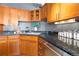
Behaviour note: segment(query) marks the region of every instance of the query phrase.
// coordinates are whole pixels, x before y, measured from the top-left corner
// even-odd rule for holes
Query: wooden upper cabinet
[[[17,25],[18,21],[17,13],[17,9],[15,8],[10,8],[10,20],[9,20],[11,25],[14,25],[12,26]]]
[[[61,21],[70,19],[71,18],[79,16],[79,4],[77,3],[51,3],[49,4],[48,2],[48,13],[47,20],[48,18],[48,23]]]
[[[48,3],[47,6],[48,7],[47,11],[48,9],[47,14],[47,21],[50,22],[51,22],[51,13],[52,9],[51,11],[52,3]]]
[[[20,9],[18,9],[18,20],[20,21],[24,21],[24,10]]]
[[[1,32],[5,29],[3,28],[5,24],[6,25],[7,25],[9,21],[9,17],[10,19],[9,14],[9,8],[6,6],[0,6],[0,32]]]
[[[31,12],[28,10],[26,10],[18,9],[18,21],[30,21],[31,19]]]
[[[42,8],[40,8],[40,18],[42,21],[42,15],[43,17],[42,12]]]
[[[59,21],[60,11],[60,4],[58,3],[50,3],[52,4],[48,4],[48,13],[47,20],[48,18],[48,23],[53,22]]]
[[[47,14],[48,8],[47,3],[43,6],[42,7],[40,10],[41,14],[40,12],[41,16],[40,15],[41,19],[42,20],[46,20],[47,18]]]
[[[40,21],[40,9],[34,9],[36,10],[32,10],[31,13],[31,21]]]
[[[6,6],[4,8],[4,15],[3,16],[4,24],[7,25],[11,22],[9,22],[10,20],[10,8]]]
[[[41,20],[45,19],[44,18],[44,7],[42,7],[41,10]]]
[[[61,5],[60,16],[60,20],[63,20],[75,17],[79,16],[79,4],[77,3],[62,3]]]
[[[4,22],[3,18],[4,14],[3,16],[4,12],[4,7],[2,6],[0,6],[0,24],[3,24]]]
[[[45,5],[44,11],[45,10],[44,16],[45,14],[45,19],[47,19],[47,10],[48,12],[47,2]]]
[[[31,11],[25,10],[24,15],[24,20],[27,21],[31,21]]]

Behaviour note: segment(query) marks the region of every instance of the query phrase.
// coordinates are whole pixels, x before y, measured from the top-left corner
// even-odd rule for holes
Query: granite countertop
[[[43,34],[39,36],[45,39],[45,40],[55,46],[64,51],[72,56],[79,56],[79,52],[74,49],[72,48],[74,47],[71,47],[65,44],[57,39],[53,39],[54,36],[50,36],[45,34]]]

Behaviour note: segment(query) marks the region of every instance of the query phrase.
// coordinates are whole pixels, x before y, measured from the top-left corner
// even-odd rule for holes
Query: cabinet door
[[[40,11],[41,11],[41,16],[40,16],[42,21],[43,19],[44,21],[44,7],[42,7]]]
[[[20,21],[24,21],[24,16],[25,18],[24,14],[24,10],[18,9],[18,20]]]
[[[20,54],[24,56],[30,56],[31,55],[31,51],[29,50],[31,50],[30,46],[31,48],[29,41],[27,40],[21,39],[20,44]]]
[[[21,55],[28,56],[37,56],[38,54],[38,39],[37,38],[39,37],[33,36],[21,36],[26,38],[23,38],[19,37],[21,38],[20,41],[20,47]]]
[[[31,11],[25,10],[24,15],[24,17],[25,21],[31,21]]]
[[[3,15],[4,17],[3,13],[4,15],[4,7],[2,6],[0,6],[0,24],[4,24]]]
[[[21,55],[28,56],[37,56],[38,54],[38,47],[36,42],[35,41],[25,40],[21,40],[21,44],[20,47],[21,51]]]
[[[79,16],[79,4],[77,3],[62,3],[61,6],[60,19],[61,20],[63,20],[71,18],[78,16]]]
[[[46,3],[43,7],[43,16],[44,14],[43,19],[46,20],[47,16],[47,5]]]
[[[42,11],[42,7],[40,10],[40,18],[42,21],[42,15],[43,17]]]
[[[19,46],[19,41],[18,36],[8,36],[8,54],[9,56],[13,56],[20,55]]]
[[[51,16],[52,18],[51,14],[52,10],[51,11],[52,7],[52,3],[48,3],[47,6],[48,6],[48,10],[47,21],[50,23],[52,21]]]
[[[58,3],[50,3],[52,4],[48,4],[48,20],[49,24],[50,22],[54,22],[59,21],[60,11],[60,4]]]
[[[40,56],[44,56],[45,54],[44,42],[42,38],[40,37],[39,36],[38,47],[38,55]]]
[[[17,11],[18,10],[14,8],[10,8],[10,20],[9,20],[11,25],[16,26],[18,23]]]
[[[10,21],[10,8],[8,7],[4,7],[4,17],[3,15],[4,24],[6,25],[10,24],[9,19]]]
[[[31,20],[34,21],[40,21],[40,9],[35,9],[37,10],[32,10],[31,13]]]
[[[7,53],[8,49],[6,48],[8,48],[7,43],[7,37],[5,36],[0,36],[0,56],[7,56],[8,51]]]
[[[30,48],[31,54],[30,52],[31,56],[38,56],[38,41],[30,41],[29,39],[30,46],[31,50]]]
[[[47,14],[48,8],[47,4],[45,4],[45,19],[47,19]]]

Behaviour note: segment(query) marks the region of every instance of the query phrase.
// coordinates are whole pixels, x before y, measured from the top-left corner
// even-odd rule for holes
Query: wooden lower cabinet
[[[21,41],[20,45],[21,43],[20,47],[20,51],[21,55],[28,56],[30,56],[31,52],[30,50],[31,50],[30,46],[29,41],[21,40]]]
[[[11,56],[15,56],[19,55],[19,40],[18,36],[14,35],[12,36],[8,36],[8,55]]]
[[[20,36],[21,40],[20,38],[20,51],[21,55],[26,56],[37,56],[38,54],[38,36]]]
[[[6,56],[8,54],[7,49],[7,36],[0,36],[0,56]]]
[[[38,43],[39,41],[38,48],[39,52],[38,50],[39,53],[37,54],[40,56],[45,56],[45,48],[43,38],[39,37]]]
[[[38,36],[24,35],[19,35],[21,36],[15,35],[11,35],[9,36],[0,36],[0,56],[49,56],[47,55],[51,56],[49,55],[56,55],[52,52],[49,52],[48,48],[46,47],[44,43],[46,43],[46,42],[43,38]],[[49,53],[49,54],[48,55],[48,53]],[[52,54],[52,53],[53,53],[54,54]]]
[[[42,43],[44,43],[42,38],[38,36],[20,36],[20,51],[21,55],[26,56],[45,56],[45,51],[44,53],[45,49],[45,45]]]

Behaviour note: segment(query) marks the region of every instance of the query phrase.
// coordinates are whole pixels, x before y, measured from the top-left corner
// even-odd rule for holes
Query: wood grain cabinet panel
[[[9,20],[11,25],[16,26],[18,23],[17,11],[17,9],[15,8],[10,8],[10,20]]]
[[[16,36],[8,36],[8,55],[11,56],[15,56],[20,55],[19,42],[19,37],[15,35]]]
[[[42,8],[40,8],[40,18],[42,21],[42,15],[43,17],[42,12]]]
[[[36,10],[32,10],[31,13],[31,21],[40,21],[40,9],[34,9]]]
[[[48,7],[47,11],[48,10],[47,14],[48,12],[47,18],[47,20],[49,23],[53,20],[51,20],[52,14],[51,16],[52,9],[51,11],[52,5],[52,3],[48,3],[47,5]]]
[[[20,43],[20,55],[26,56],[30,56],[31,55],[31,51],[29,50],[31,50],[30,46],[31,48],[29,41],[25,40],[21,40]]]
[[[8,51],[7,40],[7,36],[0,36],[0,56],[7,56],[8,55]]]
[[[61,3],[61,7],[60,16],[60,20],[63,20],[75,17],[79,16],[79,3]]]
[[[47,14],[48,8],[47,4],[48,6],[47,2],[45,5],[41,7],[40,12],[41,15],[40,16],[41,20],[44,21],[42,20],[47,20]]]
[[[38,54],[38,37],[36,36],[23,36],[21,37],[20,35],[21,39],[20,37],[20,51],[21,55],[28,56],[37,56]],[[21,38],[23,37],[24,37],[25,38]]]
[[[4,6],[4,17],[3,15],[4,24],[6,25],[10,24],[10,19],[11,21],[10,16],[10,8],[6,6]]]
[[[4,7],[2,6],[0,6],[0,24],[4,24],[3,15],[4,17]]]
[[[49,4],[48,2],[48,13],[47,20],[48,18],[48,23],[61,21],[70,19],[71,18],[78,17],[79,15],[79,4],[77,3],[51,3]]]
[[[60,11],[60,3],[51,3],[49,4],[48,5],[48,15],[47,20],[48,18],[48,23],[59,21]]]
[[[45,56],[45,48],[43,38],[39,37],[38,44],[38,55],[41,56]]]
[[[26,21],[31,21],[31,11],[27,10],[25,10],[24,15],[25,22]]]
[[[25,18],[24,14],[24,10],[20,9],[18,9],[18,20],[20,21],[24,21],[24,16]]]

